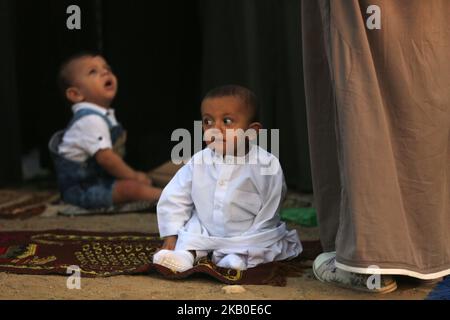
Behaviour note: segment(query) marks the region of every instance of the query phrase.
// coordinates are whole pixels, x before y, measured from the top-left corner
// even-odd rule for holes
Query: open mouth
[[[113,82],[112,80],[107,80],[105,83],[105,88],[109,89],[113,88],[114,83]]]

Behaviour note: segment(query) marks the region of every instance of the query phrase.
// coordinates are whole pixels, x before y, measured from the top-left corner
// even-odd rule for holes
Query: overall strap
[[[70,128],[75,122],[84,117],[90,115],[97,115],[104,119],[108,125],[108,126],[110,130],[114,127],[110,120],[109,120],[107,116],[98,111],[90,109],[84,108],[82,108],[74,114],[71,120],[68,125],[66,130]]]

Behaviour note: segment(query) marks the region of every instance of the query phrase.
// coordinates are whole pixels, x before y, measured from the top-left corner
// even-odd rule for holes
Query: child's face
[[[73,85],[66,90],[66,95],[69,100],[74,103],[81,102],[91,102],[103,107],[109,107],[116,94],[118,85],[116,77],[103,57],[99,56],[86,56],[73,61],[69,64],[70,71],[69,69],[72,84]]]
[[[251,112],[248,106],[243,103],[240,98],[231,96],[226,97],[208,98],[203,101],[201,108],[203,128],[205,135],[207,145],[223,155],[228,154],[241,155],[239,151],[245,149],[238,149],[247,139],[238,139],[237,130],[240,129],[245,132],[249,129],[254,129],[256,133],[261,128],[261,124],[257,122],[251,122]],[[213,134],[213,139],[209,133],[208,132]]]

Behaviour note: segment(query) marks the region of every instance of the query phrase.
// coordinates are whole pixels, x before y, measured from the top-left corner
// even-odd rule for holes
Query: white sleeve
[[[80,147],[90,156],[95,155],[99,150],[112,148],[112,144],[109,127],[108,126],[104,119],[97,115],[89,115],[84,117],[79,120],[73,125],[80,134],[79,143]]]
[[[193,164],[191,160],[179,170],[163,191],[157,206],[157,217],[160,236],[163,237],[174,235],[178,235],[178,231],[182,228],[191,217],[194,206],[191,195],[192,187],[192,168]]]
[[[275,174],[262,176],[261,197],[263,202],[260,210],[255,218],[253,225],[250,228],[245,234],[257,233],[263,230],[273,229],[273,228],[277,227],[280,221],[280,217],[279,213],[281,209],[282,203],[286,194],[287,189],[282,169],[280,164],[277,158],[273,156],[272,160],[278,168]]]

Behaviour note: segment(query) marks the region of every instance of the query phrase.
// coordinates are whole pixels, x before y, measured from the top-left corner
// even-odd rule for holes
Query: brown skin
[[[102,149],[95,154],[95,158],[98,164],[103,168],[110,174],[115,177],[119,179],[135,180],[145,184],[150,184],[150,180],[146,174],[142,172],[135,171],[124,162],[121,157],[116,154],[112,149]]]
[[[203,130],[215,129],[220,131],[222,133],[224,140],[219,148],[223,148],[224,154],[232,154],[236,155],[237,149],[237,137],[234,135],[234,150],[227,150],[226,131],[227,129],[234,130],[241,129],[245,131],[249,129],[254,129],[257,133],[262,127],[261,123],[251,121],[252,114],[251,109],[242,102],[240,98],[232,96],[227,96],[225,97],[221,97],[205,99],[202,103],[201,108],[203,126]],[[177,240],[177,235],[164,237],[164,242],[161,249],[174,250]],[[214,141],[206,141],[206,145],[210,145]]]
[[[177,236],[175,235],[171,236],[169,236],[164,238],[164,241],[162,246],[161,249],[172,250],[174,250],[176,245],[177,240]]]
[[[96,160],[102,168],[103,168],[110,174],[118,179],[114,185],[113,194],[113,203],[121,203],[138,200],[145,200],[154,201],[160,198],[162,190],[159,188],[151,187],[151,180],[145,173],[134,170],[125,163],[115,152],[110,149],[104,149],[97,152],[95,156]]]
[[[245,105],[240,98],[232,96],[225,97],[221,97],[205,99],[202,103],[201,109],[202,115],[203,129],[206,133],[207,130],[215,130],[221,133],[223,141],[215,141],[209,140],[205,142],[209,146],[214,142],[214,148],[225,155],[228,154],[238,156],[236,155],[242,156],[242,154],[238,154],[238,139],[234,131],[240,129],[244,131],[252,128],[257,133],[263,126],[258,122],[252,122],[251,117],[252,113],[250,107]],[[227,130],[233,130],[233,135],[227,137]],[[248,150],[246,147],[245,154]],[[234,139],[231,141],[227,139]],[[246,143],[248,144],[247,138]]]
[[[100,56],[85,56],[70,62],[65,71],[72,84],[66,91],[66,98],[73,103],[84,102],[90,102],[106,109],[109,108],[117,92],[117,79],[106,61]],[[157,201],[161,194],[162,190],[151,186],[151,180],[145,173],[134,170],[124,162],[122,158],[115,153],[112,149],[102,149],[95,154],[95,158],[100,166],[117,179],[113,191],[113,202],[114,204],[140,200]]]
[[[116,77],[107,63],[101,56],[97,56],[93,57],[89,56],[85,56],[75,60],[71,61],[67,67],[67,74],[72,84],[73,85],[66,89],[66,98],[73,103],[76,103],[85,101],[93,103],[105,108],[109,108],[117,92],[118,82]]]

